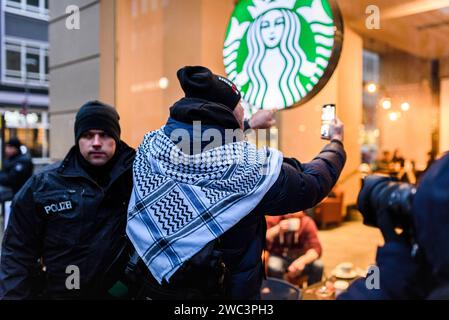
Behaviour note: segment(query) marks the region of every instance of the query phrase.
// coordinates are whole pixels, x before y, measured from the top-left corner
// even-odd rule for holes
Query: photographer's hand
[[[421,299],[426,295],[425,286],[422,285],[426,278],[421,276],[427,272],[423,267],[414,257],[412,253],[412,245],[409,230],[406,226],[402,233],[398,234],[395,229],[396,225],[392,219],[392,214],[386,208],[381,208],[377,213],[377,225],[382,233],[385,241],[384,246],[378,248],[376,256],[377,273],[381,277],[375,278],[376,271],[373,271],[365,278],[354,281],[346,292],[339,296],[338,299],[377,299],[381,300],[412,299]],[[377,290],[373,290],[367,287],[367,283],[373,284],[373,278],[378,280],[378,285]]]
[[[393,215],[386,209],[381,209],[378,213],[377,223],[386,243],[391,242],[400,242],[406,244],[410,244],[409,234],[407,230],[403,230],[400,234],[396,232],[396,229],[391,217]]]

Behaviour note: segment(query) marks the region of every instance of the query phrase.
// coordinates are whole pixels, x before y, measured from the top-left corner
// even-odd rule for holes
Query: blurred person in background
[[[388,172],[391,170],[392,164],[392,160],[390,151],[385,150],[383,151],[382,152],[382,156],[376,160],[374,166],[373,171],[378,172]]]
[[[398,165],[400,169],[401,168],[404,167],[405,163],[405,159],[402,155],[400,149],[395,149],[393,155],[392,160],[391,160],[394,165]]]
[[[268,276],[283,279],[295,283],[295,280],[301,277],[307,277],[307,284],[310,285],[320,281],[323,274],[323,264],[320,259],[322,252],[322,247],[318,237],[318,230],[316,225],[312,218],[301,212],[300,213],[281,216],[276,216],[266,217],[267,221],[267,248],[269,252],[268,265]]]
[[[11,188],[14,194],[18,192],[23,185],[31,176],[33,172],[34,167],[31,158],[27,155],[22,153],[21,148],[22,144],[18,138],[11,138],[5,145],[5,159],[2,168],[0,172],[0,185]]]

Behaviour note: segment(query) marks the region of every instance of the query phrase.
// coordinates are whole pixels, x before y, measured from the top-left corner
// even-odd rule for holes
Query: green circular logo
[[[324,87],[334,70],[338,61],[341,49],[342,39],[342,22],[338,8],[327,0],[240,0],[236,6],[231,18],[226,35],[223,52],[225,68],[228,78],[234,82],[241,91],[247,112],[251,114],[260,109],[281,109],[302,104],[310,99]]]

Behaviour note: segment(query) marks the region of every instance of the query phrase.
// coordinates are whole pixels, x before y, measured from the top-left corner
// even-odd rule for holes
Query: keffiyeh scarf
[[[227,144],[193,155],[184,154],[164,133],[163,128],[147,134],[138,149],[133,168],[133,189],[128,209],[127,233],[136,250],[158,282],[167,281],[182,265],[211,241],[217,238],[235,225],[255,208],[279,176],[283,158],[279,151],[268,148],[257,149],[255,145],[242,141]]]

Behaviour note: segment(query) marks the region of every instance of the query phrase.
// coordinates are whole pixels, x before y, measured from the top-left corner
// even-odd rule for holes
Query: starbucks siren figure
[[[282,9],[275,9],[268,12],[258,18],[250,27],[248,33],[248,47],[249,53],[242,72],[236,77],[236,84],[242,87],[250,80],[250,86],[245,96],[245,100],[254,105],[263,105],[264,109],[270,109],[275,108],[279,105],[279,101],[285,101],[285,105],[291,105],[307,94],[299,79],[299,72],[309,77],[313,76],[315,67],[313,63],[308,61],[304,52],[299,46],[300,30],[300,22],[295,13]]]
[[[292,10],[296,4],[295,0],[273,1],[253,0],[254,6],[249,6],[248,11],[255,20],[251,22],[243,22],[239,24],[236,18],[233,18],[228,38],[226,39],[224,52],[226,69],[230,79],[235,82],[240,89],[248,84],[248,88],[244,94],[244,100],[252,106],[268,110],[281,108],[293,105],[307,95],[311,89],[310,85],[304,86],[300,80],[300,75],[310,78],[312,82],[316,84],[323,73],[321,69],[327,66],[327,62],[319,58],[314,61],[309,61],[304,50],[300,47],[301,27],[300,14],[309,22],[328,23],[332,21],[324,11],[319,0],[312,3],[312,7],[301,7],[296,12]],[[237,73],[235,60],[241,40],[245,34],[248,52],[241,71]],[[333,32],[321,25],[316,28],[311,28],[328,35]],[[314,37],[317,44],[317,51],[324,53],[323,49],[319,48],[320,42],[328,41],[322,37]],[[317,64],[321,66],[317,70]],[[326,46],[332,44],[328,42]],[[255,110],[250,110],[251,114]]]

